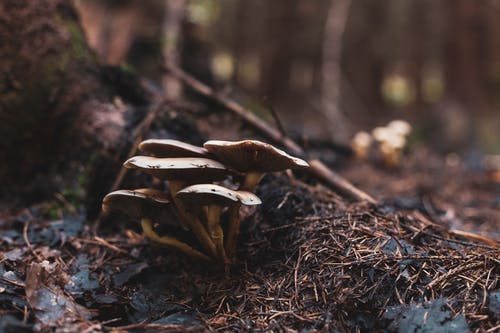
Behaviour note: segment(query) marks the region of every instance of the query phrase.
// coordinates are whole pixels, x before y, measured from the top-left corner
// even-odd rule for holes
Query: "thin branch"
[[[178,67],[171,64],[166,64],[164,69],[177,78],[183,83],[202,95],[214,100],[227,109],[234,113],[253,126],[270,138],[272,140],[280,143],[287,149],[297,155],[304,156],[304,152],[301,147],[297,145],[294,141],[289,138],[283,136],[271,126],[266,122],[259,118],[257,116],[240,105],[233,100],[228,98],[212,89],[212,88],[201,82]]]
[[[40,263],[42,261],[42,259],[35,251],[31,243],[30,244],[28,233],[29,229],[29,225],[32,219],[31,215],[29,212],[30,218],[31,219],[26,220],[26,221],[23,227],[23,238],[25,242],[25,243],[30,251],[36,258]]]
[[[266,106],[270,112],[271,116],[272,116],[277,127],[283,137],[286,137],[287,135],[286,131],[275,109],[272,104],[267,97],[262,98],[263,102]]]
[[[218,93],[210,87],[199,81],[178,67],[171,64],[167,64],[164,69],[185,84],[202,95],[212,99],[229,110],[254,127],[271,140],[281,145],[294,154],[307,159],[306,153],[298,144],[288,137],[284,136],[273,127],[233,100]],[[378,203],[375,199],[365,192],[358,188],[326,166],[323,162],[316,159],[308,161],[310,165],[309,171],[315,176],[320,179],[326,184],[347,196],[358,201],[366,201],[373,204]]]

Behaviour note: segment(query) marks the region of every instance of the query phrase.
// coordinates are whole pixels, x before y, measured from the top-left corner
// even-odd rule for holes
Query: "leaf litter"
[[[264,203],[260,209],[248,211],[243,223],[237,263],[228,277],[209,265],[193,261],[172,250],[158,247],[145,241],[133,224],[121,224],[112,219],[105,222],[111,227],[98,237],[92,234],[80,215],[50,220],[34,208],[27,214],[4,216],[0,224],[2,228],[0,274],[0,330],[82,332],[239,331],[326,332],[362,331],[427,332],[453,331],[492,332],[500,326],[499,303],[500,248],[452,234],[444,224],[433,222],[433,216],[445,216],[445,210],[429,213],[429,204],[423,204],[418,196],[407,195],[405,202],[388,201],[380,206],[348,202],[319,184],[270,175],[266,177],[258,188]],[[31,247],[24,241],[23,230],[28,220],[27,238]],[[460,207],[455,207],[460,218]]]

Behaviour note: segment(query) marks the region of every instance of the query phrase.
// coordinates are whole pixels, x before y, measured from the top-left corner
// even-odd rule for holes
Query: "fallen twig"
[[[25,243],[30,251],[37,259],[37,260],[41,262],[42,260],[42,259],[35,251],[32,245],[29,240],[28,233],[29,229],[29,225],[31,221],[31,218],[25,222],[25,223],[23,227],[23,238],[25,242]]]
[[[105,327],[111,331],[109,332],[121,332],[136,329],[151,329],[168,330],[172,330],[176,332],[180,332],[189,331],[189,329],[182,325],[174,324],[166,324],[141,323],[137,324],[132,324],[123,326],[113,327]]]
[[[476,234],[471,232],[454,229],[448,229],[441,225],[437,224],[426,217],[421,213],[415,210],[412,215],[420,221],[424,223],[428,226],[447,232],[455,236],[463,237],[471,240],[481,242],[488,245],[482,247],[491,248],[500,248],[500,244],[497,241],[481,235]],[[472,243],[461,242],[454,240],[443,239],[443,240],[450,241],[464,245],[479,246]],[[430,234],[424,232],[422,233],[432,237],[439,238],[438,236]]]
[[[487,237],[470,232],[456,229],[452,229],[448,231],[455,236],[460,236],[465,238],[477,241],[482,242],[496,248],[500,248],[500,243],[494,240]]]
[[[294,154],[307,158],[305,151],[294,141],[291,138],[287,137],[251,112],[233,100],[218,93],[210,87],[199,81],[175,65],[169,64],[165,64],[164,69],[188,86],[197,92],[216,101],[227,109],[232,112],[257,129],[274,142],[278,143]],[[373,204],[378,203],[372,196],[359,189],[329,168],[322,162],[316,159],[308,161],[310,165],[309,169],[311,173],[331,187],[345,195],[353,199],[360,201],[366,201]]]
[[[275,122],[276,126],[283,137],[286,137],[287,135],[286,131],[276,111],[270,101],[266,98],[266,97],[262,100],[264,104],[268,109]]]

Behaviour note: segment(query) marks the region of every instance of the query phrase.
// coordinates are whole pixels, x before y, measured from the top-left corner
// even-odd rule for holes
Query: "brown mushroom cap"
[[[269,144],[255,140],[231,141],[210,140],[204,144],[204,148],[214,155],[217,159],[239,171],[244,172],[254,171],[265,172],[280,171],[291,168],[301,168],[310,166],[307,162],[301,159],[291,156],[285,152]]]
[[[149,218],[155,221],[166,223],[172,225],[178,225],[178,218],[173,207],[167,197],[162,191],[151,189],[138,189],[136,190],[120,190],[109,193],[104,198],[102,204],[102,208],[104,212],[118,211],[125,214],[130,217],[136,219]]]
[[[194,157],[174,158],[158,158],[147,156],[136,156],[131,158],[124,163],[124,167],[129,168],[136,168],[141,169],[157,178],[164,180],[179,180],[191,182],[221,180],[232,173],[223,165],[219,162],[210,159]]]
[[[221,206],[230,206],[239,203],[245,205],[256,205],[261,204],[261,199],[251,192],[243,191],[237,191],[229,189],[225,187],[213,184],[196,184],[185,188],[178,192],[177,193],[176,197],[181,198],[183,200],[194,202],[199,205],[211,205],[213,204]]]
[[[205,157],[208,155],[208,151],[204,148],[189,144],[181,141],[170,139],[147,139],[149,140],[142,141],[139,145],[139,149],[145,153],[149,154],[156,157],[164,158],[187,157]]]

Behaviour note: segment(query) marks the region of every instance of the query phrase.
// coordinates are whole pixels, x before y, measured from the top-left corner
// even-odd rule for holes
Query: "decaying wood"
[[[196,79],[175,65],[167,64],[164,69],[194,90],[201,94],[214,100],[235,114],[254,127],[271,140],[279,144],[292,153],[301,157],[307,158],[306,153],[298,144],[288,137],[284,136],[277,130],[248,110],[233,100],[219,94],[214,90]],[[329,168],[322,161],[317,160],[308,160],[311,166],[309,169],[312,174],[334,189],[351,198],[360,201],[365,201],[375,204],[377,200],[352,184],[341,176]]]

